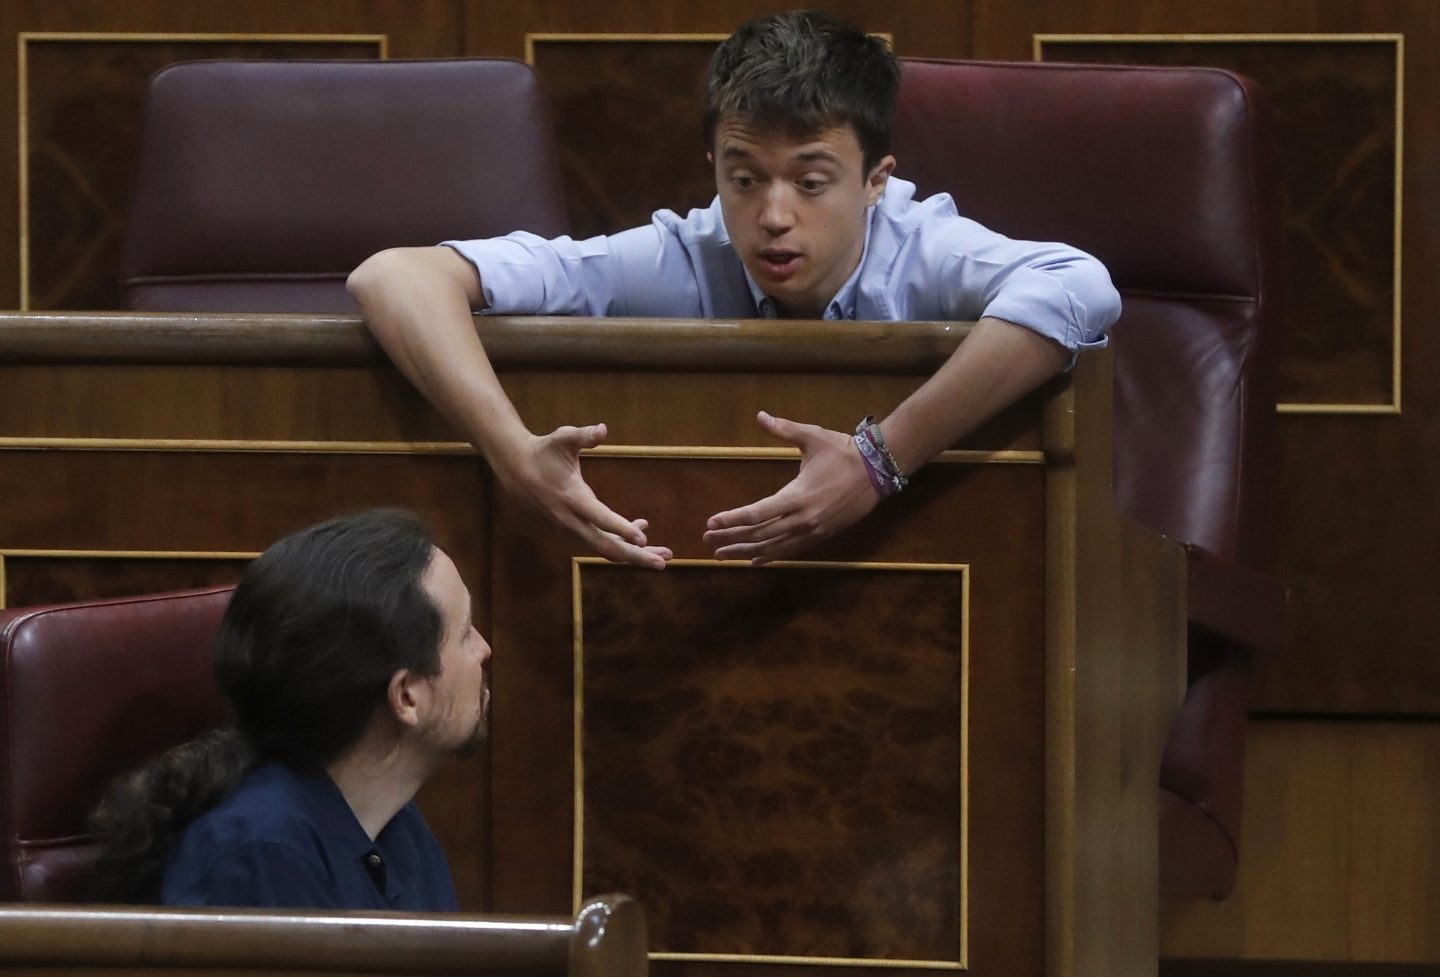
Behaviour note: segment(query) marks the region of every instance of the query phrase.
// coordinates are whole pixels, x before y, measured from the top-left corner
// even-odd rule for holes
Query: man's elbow
[[[346,281],[346,290],[362,310],[373,304],[377,296],[389,282],[400,280],[401,273],[398,266],[403,262],[401,252],[406,249],[389,249],[377,253],[366,259],[349,274]]]
[[[1101,300],[1095,316],[1097,334],[1103,334],[1118,321],[1122,311],[1122,301],[1119,291],[1106,275],[1105,286],[1101,291]]]

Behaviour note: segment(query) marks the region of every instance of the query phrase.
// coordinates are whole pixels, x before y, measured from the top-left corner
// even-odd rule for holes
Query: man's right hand
[[[645,533],[648,523],[645,519],[628,520],[602,503],[584,480],[580,468],[580,451],[601,444],[608,433],[604,423],[585,427],[563,426],[542,437],[528,433],[525,439],[495,454],[491,465],[507,490],[580,538],[591,549],[612,562],[662,570],[673,554],[668,547],[650,545]]]
[[[509,491],[579,537],[588,549],[618,563],[662,569],[672,554],[668,548],[648,545],[645,520],[627,520],[601,503],[580,475],[579,451],[599,444],[606,435],[604,424],[581,428],[564,426],[542,437],[529,433],[505,394],[476,333],[471,309],[484,303],[482,284],[473,266],[449,247],[395,248],[370,257],[350,276],[348,287],[364,314],[366,325],[400,371],[481,452]]]

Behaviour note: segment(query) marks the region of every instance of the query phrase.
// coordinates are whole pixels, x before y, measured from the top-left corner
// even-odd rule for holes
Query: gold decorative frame
[[[6,561],[11,558],[62,559],[113,559],[196,560],[251,560],[259,556],[260,552],[240,551],[174,551],[128,550],[83,550],[0,548],[0,610],[7,609],[8,585],[6,570]]]
[[[1097,34],[1032,34],[1032,60],[1041,62],[1044,45],[1084,44],[1249,43],[1393,43],[1395,47],[1395,164],[1393,205],[1393,276],[1391,402],[1374,404],[1327,403],[1277,403],[1277,412],[1287,414],[1328,415],[1396,415],[1401,413],[1402,341],[1402,253],[1404,125],[1404,35],[1397,33],[1358,34],[1337,33],[1251,34]]]
[[[18,148],[19,228],[19,311],[28,311],[30,298],[29,172],[28,63],[28,44],[33,43],[84,43],[107,42],[159,43],[169,42],[190,43],[292,43],[335,44],[375,43],[380,61],[387,59],[389,43],[387,34],[311,34],[124,32],[20,32],[17,37]]]
[[[755,954],[650,952],[650,960],[758,964],[775,964],[959,971],[968,970],[969,850],[969,700],[970,564],[797,561],[778,561],[756,570],[746,562],[705,559],[671,559],[671,567],[702,567],[738,571],[767,572],[791,569],[883,570],[890,571],[959,573],[961,586],[960,691],[960,835],[959,842],[960,916],[959,957],[958,961],[819,957]],[[572,897],[577,908],[583,899],[584,811],[583,721],[584,717],[584,656],[582,566],[610,564],[601,557],[572,557],[572,614],[574,675],[573,748],[573,804],[574,828]]]

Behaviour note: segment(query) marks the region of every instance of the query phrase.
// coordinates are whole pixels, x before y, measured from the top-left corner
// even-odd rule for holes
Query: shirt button
[[[368,865],[374,868],[379,868],[382,864],[382,858],[378,853],[372,852],[366,856],[366,861]]]

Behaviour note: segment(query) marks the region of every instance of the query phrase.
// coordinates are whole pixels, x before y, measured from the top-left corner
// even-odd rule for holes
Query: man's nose
[[[783,183],[776,182],[766,189],[759,218],[760,227],[773,234],[783,233],[791,228],[794,223],[793,203],[787,188]]]

